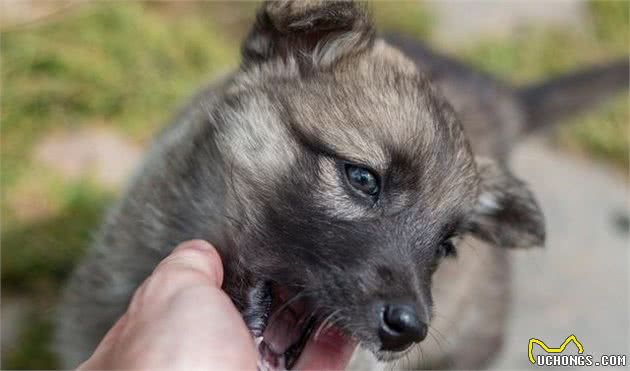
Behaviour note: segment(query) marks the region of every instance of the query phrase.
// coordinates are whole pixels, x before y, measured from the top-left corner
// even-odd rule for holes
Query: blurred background
[[[253,18],[256,3],[241,2],[165,1],[64,1],[0,0],[1,106],[1,191],[2,369],[54,369],[56,360],[49,348],[55,302],[62,283],[86,247],[105,210],[115,198],[142,155],[143,147],[183,101],[206,81],[237,66],[239,43]],[[549,241],[546,250],[514,253],[516,271],[513,313],[505,346],[494,366],[500,368],[528,368],[526,345],[529,337],[537,337],[553,347],[574,332],[589,353],[628,353],[628,213],[629,119],[628,94],[621,94],[593,112],[524,142],[515,152],[513,162],[516,173],[529,182],[540,199],[548,219]],[[407,34],[515,84],[523,84],[628,54],[629,1],[514,1],[450,2],[376,2],[371,4],[379,29]]]

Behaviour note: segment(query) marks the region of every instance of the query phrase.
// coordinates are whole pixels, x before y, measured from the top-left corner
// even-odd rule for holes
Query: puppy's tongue
[[[349,338],[343,335],[336,328],[331,328],[311,338],[307,343],[304,350],[295,367],[298,370],[341,370],[345,369],[350,359],[357,344]]]

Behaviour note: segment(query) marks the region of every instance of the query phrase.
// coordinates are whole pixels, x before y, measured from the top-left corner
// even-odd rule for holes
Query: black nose
[[[423,341],[427,334],[427,328],[426,324],[419,320],[413,308],[408,305],[386,305],[382,313],[381,323],[379,331],[379,335],[382,345],[382,350],[393,351],[400,351],[409,347],[413,343]]]

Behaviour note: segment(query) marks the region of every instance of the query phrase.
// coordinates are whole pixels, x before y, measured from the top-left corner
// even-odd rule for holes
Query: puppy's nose
[[[382,350],[393,351],[401,351],[406,349],[413,343],[417,343],[421,341],[426,337],[428,329],[426,324],[419,320],[413,308],[409,305],[391,304],[383,308],[379,333],[382,346]]]

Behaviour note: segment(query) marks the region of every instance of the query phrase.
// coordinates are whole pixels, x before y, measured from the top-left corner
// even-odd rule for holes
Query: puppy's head
[[[409,60],[377,38],[364,9],[353,2],[267,2],[259,12],[256,23],[244,43],[242,66],[211,115],[221,128],[216,141],[226,161],[230,246],[235,274],[249,278],[241,284],[241,294],[234,294],[254,334],[262,338],[261,354],[267,365],[292,367],[308,340],[334,330],[372,350],[380,359],[394,359],[426,335],[432,312],[431,278],[442,258],[455,253],[457,237],[468,233],[503,247],[533,246],[543,243],[544,229],[541,212],[528,189],[503,168],[489,160],[475,158],[450,106],[434,91]]]

